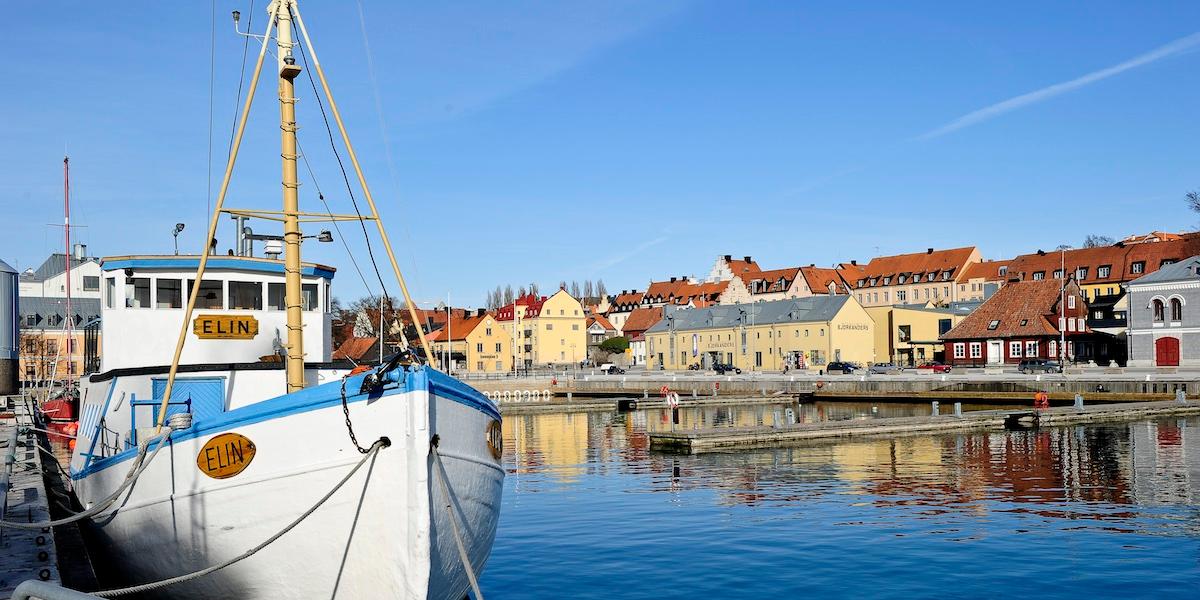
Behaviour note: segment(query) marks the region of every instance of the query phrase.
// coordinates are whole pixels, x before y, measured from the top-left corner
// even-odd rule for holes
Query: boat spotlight
[[[317,237],[317,241],[327,243],[333,241],[333,236],[329,230],[322,230]]]

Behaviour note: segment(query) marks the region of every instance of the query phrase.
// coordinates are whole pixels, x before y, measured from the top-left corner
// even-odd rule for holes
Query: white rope
[[[446,500],[446,508],[450,515],[452,528],[460,558],[467,574],[470,585],[474,593],[476,600],[485,600],[479,587],[478,582],[461,536],[458,524],[457,515],[454,509],[454,496],[448,485],[446,472],[437,448],[437,439],[429,446],[438,468],[438,478]]]
[[[310,508],[284,528],[258,545],[238,556],[219,564],[186,574],[150,583],[129,587],[96,592],[94,594],[101,597],[116,597],[153,590],[199,578],[232,565],[254,555],[296,527],[325,503],[346,483],[351,479],[356,472],[382,448],[391,444],[382,437],[375,442],[364,456],[336,485]]]
[[[20,529],[38,530],[48,527],[54,527],[71,523],[94,516],[111,506],[120,496],[127,489],[132,485],[149,465],[157,454],[166,444],[168,438],[173,431],[169,429],[164,432],[147,440],[144,445],[140,445],[138,454],[124,481],[114,492],[85,511],[57,520],[28,523],[15,522],[0,520],[0,527],[10,527]],[[159,442],[147,461],[146,453],[150,445]]]

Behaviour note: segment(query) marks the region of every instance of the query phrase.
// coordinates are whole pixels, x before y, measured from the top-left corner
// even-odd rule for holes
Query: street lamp
[[[185,228],[185,223],[177,223],[174,227],[173,231],[174,243],[174,254],[177,255],[179,254],[178,245],[178,236]]]

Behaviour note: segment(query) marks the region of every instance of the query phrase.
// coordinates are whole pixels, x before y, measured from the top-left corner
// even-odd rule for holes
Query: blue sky
[[[603,278],[610,290],[644,286],[650,278],[703,273],[718,254],[754,255],[764,267],[870,259],[871,255],[977,244],[986,257],[999,258],[1081,240],[1085,235],[1192,229],[1200,219],[1183,205],[1183,193],[1200,187],[1194,145],[1200,125],[1200,5],[1193,3],[886,3],[568,2],[457,3],[305,2],[302,9],[417,300],[477,305],[496,284]],[[0,75],[7,91],[0,99],[0,197],[6,210],[0,258],[24,269],[60,245],[61,178],[63,150],[71,154],[77,234],[101,255],[170,252],[172,224],[185,221],[182,248],[198,251],[207,217],[211,3],[144,3],[111,6],[98,3],[7,3],[0,26]],[[273,81],[262,83],[227,204],[275,208],[279,203],[278,128]],[[218,184],[232,123],[242,47],[228,14],[236,8],[249,17],[250,3],[219,1],[217,5],[213,187]],[[325,195],[337,211],[351,210],[307,82],[299,79],[301,137]],[[340,244],[306,244],[306,258],[339,266],[335,294],[348,301],[365,289]],[[312,180],[303,176],[302,208],[320,210]],[[343,225],[350,248],[365,261],[361,236]],[[218,237],[227,249],[233,226],[224,218]],[[261,32],[265,1],[254,6],[255,29]]]

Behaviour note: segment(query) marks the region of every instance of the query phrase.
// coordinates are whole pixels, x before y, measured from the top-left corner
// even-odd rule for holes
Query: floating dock
[[[669,408],[667,400],[660,396],[631,397],[617,398],[589,397],[576,397],[570,395],[566,397],[548,396],[534,400],[499,400],[499,407],[503,415],[520,415],[567,412],[609,412],[619,410],[655,409]],[[680,408],[687,408],[725,406],[740,406],[764,404],[794,403],[801,399],[797,396],[780,393],[775,393],[768,396],[702,396],[680,395]]]
[[[682,431],[653,432],[649,434],[652,449],[670,452],[697,453],[780,447],[819,441],[857,437],[947,433],[996,429],[1017,425],[1055,426],[1108,421],[1125,421],[1151,418],[1200,414],[1200,401],[1171,401],[1112,404],[1100,404],[1082,407],[1059,407],[1041,410],[1028,409],[973,411],[955,415],[892,418],[800,424],[777,427],[717,428]]]

